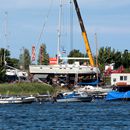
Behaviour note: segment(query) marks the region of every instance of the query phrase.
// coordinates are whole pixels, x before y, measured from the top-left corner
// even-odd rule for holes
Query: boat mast
[[[70,0],[70,51],[74,50],[73,49],[73,5],[72,0]]]
[[[95,33],[95,39],[96,51],[96,67],[98,67],[98,48],[97,37],[97,33]]]
[[[60,53],[60,49],[61,39],[61,21],[62,7],[62,0],[60,0],[59,14],[59,23],[58,36],[58,40],[57,53],[57,64],[59,64],[59,60],[61,55]]]
[[[95,38],[96,50],[96,66],[98,69],[98,46],[97,37],[97,33],[95,33]],[[98,71],[96,74],[97,81],[98,83],[98,77],[99,79]],[[97,86],[98,88],[98,84],[97,82]]]
[[[8,18],[8,12],[5,12],[5,42],[4,55],[4,66],[6,63],[6,44],[8,49],[9,46],[8,45],[8,32],[7,28],[8,20],[7,22]]]

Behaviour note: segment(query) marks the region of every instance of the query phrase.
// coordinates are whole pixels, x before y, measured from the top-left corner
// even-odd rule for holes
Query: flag
[[[66,52],[66,50],[62,50],[62,54],[65,54]]]

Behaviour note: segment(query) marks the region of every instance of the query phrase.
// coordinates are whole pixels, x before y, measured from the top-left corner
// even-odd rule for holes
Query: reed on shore
[[[3,83],[5,84],[0,84],[0,94],[3,95],[8,95],[6,94],[11,95],[34,95],[41,94],[45,94],[50,93],[48,94],[53,94],[55,90],[54,87],[53,87],[50,85],[43,83]]]

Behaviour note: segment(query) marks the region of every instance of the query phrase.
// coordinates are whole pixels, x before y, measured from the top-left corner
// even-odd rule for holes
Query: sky
[[[33,44],[36,48],[36,54],[40,53],[39,52],[39,47],[42,43],[46,44],[47,51],[51,57],[55,57],[57,53],[58,35],[59,24],[59,20],[60,0],[0,0],[0,48],[5,48],[9,49],[11,53],[11,57],[15,58],[19,58],[20,52],[22,54],[23,48],[27,48],[30,52]],[[130,0],[77,0],[87,33],[90,45],[93,55],[97,54],[96,53],[96,42],[98,46],[98,48],[103,47],[110,47],[116,50],[123,51],[126,49],[130,51]],[[62,0],[61,30],[61,41],[60,46],[61,52],[64,48],[66,51],[66,56],[70,51],[72,49],[77,49],[84,53],[86,52],[85,47],[77,17],[74,7],[70,4],[70,0]],[[95,40],[95,32],[97,35],[97,43]],[[74,41],[71,43],[69,42]]]

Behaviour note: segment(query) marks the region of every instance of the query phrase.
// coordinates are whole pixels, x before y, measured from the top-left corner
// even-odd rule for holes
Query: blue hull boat
[[[87,95],[87,93],[83,93],[82,91],[82,93],[76,92],[72,92],[70,93],[61,93],[57,95],[56,102],[91,102],[92,100],[92,96]]]
[[[113,90],[114,91],[109,92],[106,97],[107,102],[108,101],[110,101],[113,100],[111,101],[118,100],[128,100],[129,102],[130,98],[130,86],[115,86]]]

